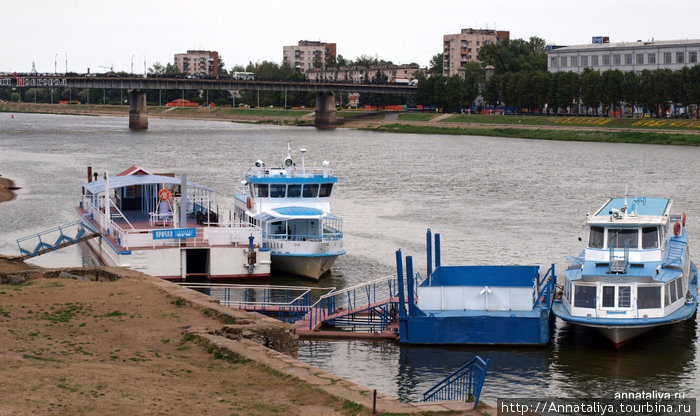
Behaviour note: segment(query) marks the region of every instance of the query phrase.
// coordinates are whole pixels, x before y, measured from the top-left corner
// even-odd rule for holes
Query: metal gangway
[[[314,287],[271,285],[181,282],[177,285],[198,291],[218,299],[221,304],[229,307],[263,314],[286,322],[293,323],[303,318],[311,309],[314,301],[321,296],[334,291],[335,287]]]
[[[396,276],[391,275],[376,279],[337,291],[333,291],[321,296],[316,303],[312,305],[307,314],[295,323],[298,333],[303,336],[351,336],[356,333],[382,334],[386,337],[394,338],[398,330],[398,325],[386,333],[391,324],[396,322],[398,298],[398,280]],[[332,327],[332,330],[321,331],[322,326]]]
[[[100,235],[98,230],[82,219],[71,222],[16,240],[22,260],[33,257],[65,247],[76,244],[80,242]]]
[[[424,402],[433,401],[455,400],[468,401],[474,400],[474,408],[477,407],[481,391],[484,383],[489,362],[488,358],[485,362],[480,356],[476,356],[467,363],[442,380],[433,387],[424,393]]]

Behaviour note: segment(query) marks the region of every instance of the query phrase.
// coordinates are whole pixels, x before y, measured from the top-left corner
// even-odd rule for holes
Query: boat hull
[[[272,259],[272,268],[275,270],[293,274],[316,280],[319,280],[321,276],[329,272],[339,254],[306,256],[302,255],[282,255],[273,253],[271,257]]]
[[[411,316],[399,318],[400,326],[400,342],[406,344],[466,344],[515,345],[543,345],[548,343],[551,335],[552,321],[549,308],[541,307],[530,311],[504,312],[480,311],[470,316]]]
[[[172,281],[200,280],[219,281],[270,279],[270,252],[263,250],[256,251],[257,262],[251,271],[244,263],[247,256],[247,249],[242,247],[216,247],[200,248],[208,251],[209,261],[207,273],[188,273],[186,269],[182,271],[183,253],[186,249],[176,248],[120,250],[112,245],[108,239],[101,236],[86,241],[88,246],[103,265],[110,266],[124,267],[167,280]]]
[[[695,315],[697,308],[697,303],[694,301],[686,304],[671,314],[663,318],[643,319],[633,319],[617,320],[620,322],[614,322],[610,319],[591,318],[572,316],[561,301],[555,301],[553,305],[552,310],[555,316],[569,323],[595,329],[612,343],[617,348],[655,328],[663,326],[675,324],[686,320]],[[692,295],[695,297],[697,293],[697,284],[690,287]]]

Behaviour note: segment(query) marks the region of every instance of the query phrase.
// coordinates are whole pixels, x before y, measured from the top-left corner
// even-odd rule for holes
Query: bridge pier
[[[337,125],[336,106],[335,97],[332,92],[318,92],[316,100],[315,121],[314,123],[316,128],[323,129],[334,129]]]
[[[146,98],[146,94],[144,90],[129,90],[130,98],[129,127],[130,129],[139,130],[144,130],[148,128],[147,103]]]

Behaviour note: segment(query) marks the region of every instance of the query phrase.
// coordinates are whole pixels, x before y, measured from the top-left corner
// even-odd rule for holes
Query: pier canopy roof
[[[181,185],[181,179],[167,176],[157,175],[130,175],[128,176],[115,176],[109,178],[109,188],[113,189],[131,186],[147,185],[154,184],[164,184]],[[105,191],[105,180],[97,180],[83,185],[88,192],[95,194],[101,193]],[[197,184],[193,182],[187,181],[187,186],[213,192],[213,189]]]

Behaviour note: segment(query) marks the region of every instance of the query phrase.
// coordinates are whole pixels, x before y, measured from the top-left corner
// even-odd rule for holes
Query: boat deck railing
[[[333,176],[333,171],[331,168],[323,167],[305,167],[293,166],[286,168],[273,168],[263,166],[259,167],[252,167],[248,169],[247,176],[251,177],[262,178],[272,177],[279,178],[288,178],[292,177],[303,178],[319,177],[324,178],[329,178]],[[280,176],[280,172],[284,172],[285,176]]]
[[[259,242],[262,238],[262,233],[259,227],[255,227],[234,220],[232,216],[226,217],[225,213],[212,210],[217,213],[215,220],[207,218],[195,227],[195,237],[186,240],[180,239],[154,239],[152,231],[167,230],[167,227],[154,227],[145,214],[141,220],[133,216],[128,224],[133,229],[126,229],[117,222],[125,220],[118,218],[110,218],[88,198],[84,197],[81,204],[84,214],[85,221],[89,222],[102,231],[105,236],[113,239],[117,246],[127,249],[138,248],[181,247],[186,244],[196,247],[203,247],[213,245],[228,245],[233,244],[248,245],[248,238],[252,233]]]
[[[477,356],[442,380],[433,387],[424,393],[423,402],[433,401],[456,400],[467,401],[474,400],[474,409],[478,404],[480,395],[486,376],[489,360],[484,361],[481,357]]]
[[[319,235],[308,235],[298,234],[294,235],[290,234],[270,234],[264,233],[263,238],[270,240],[288,241],[307,242],[321,242],[343,240],[343,234],[339,233]]]

